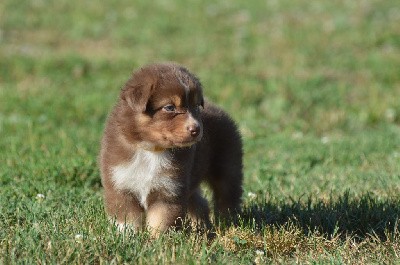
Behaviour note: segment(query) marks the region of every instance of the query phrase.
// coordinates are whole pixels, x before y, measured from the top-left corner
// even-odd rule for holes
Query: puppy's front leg
[[[207,200],[202,196],[201,191],[198,187],[192,194],[189,198],[188,209],[188,215],[190,219],[193,226],[198,229],[201,228],[211,229],[211,223],[209,217],[209,209]]]
[[[144,213],[143,209],[135,197],[128,193],[113,190],[105,190],[105,194],[106,210],[110,217],[114,218],[119,230],[122,230],[126,227],[131,227],[137,230],[141,228],[144,217]]]
[[[158,200],[149,205],[147,212],[147,224],[153,236],[157,235],[161,232],[165,231],[170,227],[181,228],[185,210],[183,205],[179,203],[175,202],[171,202],[163,200]]]

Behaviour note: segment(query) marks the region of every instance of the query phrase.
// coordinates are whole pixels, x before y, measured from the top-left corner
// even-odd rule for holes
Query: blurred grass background
[[[373,200],[396,201],[400,190],[400,7],[396,1],[345,1],[313,2],[301,0],[235,1],[164,0],[148,1],[111,0],[100,3],[92,1],[3,0],[0,4],[0,187],[0,225],[8,228],[0,232],[1,245],[16,240],[15,231],[21,231],[21,237],[35,241],[30,227],[39,221],[44,222],[59,210],[60,220],[67,218],[74,210],[77,216],[93,209],[89,219],[98,215],[104,219],[101,207],[101,186],[96,161],[104,121],[118,94],[120,88],[135,68],[151,62],[171,60],[185,65],[200,77],[207,97],[227,110],[239,125],[243,136],[245,153],[245,206],[270,200],[289,204],[310,197],[326,203],[332,196],[337,198],[346,193],[356,199],[370,193]],[[44,194],[48,205],[35,211],[37,194]],[[79,230],[79,219],[62,229]],[[19,254],[26,257],[34,244],[21,242],[28,250]],[[254,256],[242,253],[245,260]]]

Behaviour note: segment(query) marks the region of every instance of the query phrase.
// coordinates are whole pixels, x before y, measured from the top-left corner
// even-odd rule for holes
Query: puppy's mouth
[[[196,140],[180,141],[173,141],[154,143],[144,142],[140,144],[140,147],[146,150],[156,152],[162,152],[168,149],[183,148],[187,148],[197,143],[201,139],[194,139]]]
[[[200,136],[188,140],[178,141],[171,141],[172,143],[172,147],[179,147],[177,148],[189,147],[195,144],[201,140],[202,136],[200,134]]]
[[[173,143],[174,147],[189,147],[198,142],[199,141],[186,141],[184,142],[175,142]]]

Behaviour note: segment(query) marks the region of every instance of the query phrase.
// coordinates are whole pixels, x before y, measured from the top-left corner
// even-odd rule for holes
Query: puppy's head
[[[190,146],[200,140],[203,133],[202,122],[200,116],[200,109],[204,103],[201,84],[198,79],[185,68],[176,64],[170,63],[148,65],[133,73],[131,77],[122,89],[120,97],[120,105],[123,113],[119,123],[126,138],[132,142],[148,144],[155,147],[168,148],[184,147]]]

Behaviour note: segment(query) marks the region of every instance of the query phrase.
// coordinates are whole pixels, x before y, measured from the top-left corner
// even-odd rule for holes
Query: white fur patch
[[[146,209],[147,207],[147,197],[152,190],[166,189],[170,194],[175,195],[179,186],[179,184],[169,177],[166,172],[171,168],[171,160],[169,154],[166,152],[153,152],[142,149],[139,149],[132,158],[130,162],[113,167],[112,172],[112,177],[115,187],[120,190],[128,190],[137,196],[137,198],[142,206]]]

